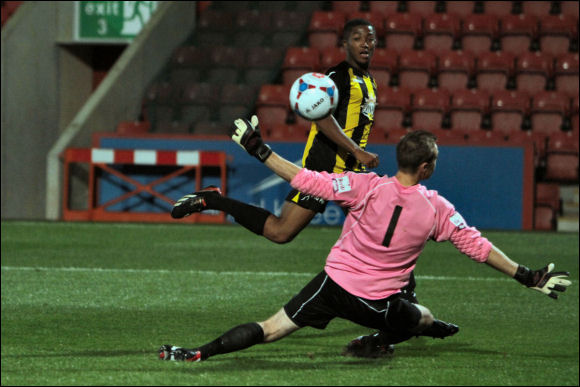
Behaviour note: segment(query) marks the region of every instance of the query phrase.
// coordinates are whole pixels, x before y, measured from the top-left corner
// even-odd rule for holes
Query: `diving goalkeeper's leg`
[[[243,350],[257,344],[273,342],[286,336],[300,328],[290,320],[283,308],[267,320],[259,323],[255,322],[239,325],[230,330],[211,342],[199,347],[192,349],[188,349],[170,345],[162,345],[159,350],[159,357],[161,360],[184,361],[196,362],[205,360],[212,356]]]

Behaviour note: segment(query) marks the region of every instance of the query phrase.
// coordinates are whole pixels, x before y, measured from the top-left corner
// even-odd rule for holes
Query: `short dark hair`
[[[353,29],[354,28],[363,25],[370,26],[374,28],[373,24],[369,21],[365,19],[359,18],[355,18],[357,19],[352,19],[346,22],[343,29],[343,39],[347,41]]]
[[[422,130],[415,130],[406,134],[399,142],[396,148],[396,152],[398,167],[401,171],[408,173],[415,173],[419,167],[424,162],[431,163],[436,159],[437,155],[435,151],[435,146],[437,138],[435,135],[430,132]]]

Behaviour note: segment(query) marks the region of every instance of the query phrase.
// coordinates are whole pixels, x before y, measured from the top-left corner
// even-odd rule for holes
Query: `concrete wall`
[[[57,21],[58,7],[52,2],[24,2],[2,29],[1,48],[1,116],[1,218],[44,218],[44,197],[45,185],[44,170],[46,155],[59,134],[59,62],[58,49],[55,43],[58,30]]]
[[[2,29],[2,198],[1,219],[59,219],[62,187],[62,164],[58,156],[69,146],[90,147],[91,134],[96,131],[114,131],[118,121],[135,119],[145,89],[167,62],[174,48],[181,44],[195,27],[196,2],[162,2],[143,31],[124,52],[95,92],[91,93],[92,71],[78,54],[83,48],[72,38],[74,2],[25,2]]]

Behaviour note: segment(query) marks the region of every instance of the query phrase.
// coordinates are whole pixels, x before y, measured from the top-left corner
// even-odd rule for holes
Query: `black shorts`
[[[315,212],[322,213],[324,212],[327,204],[327,201],[319,197],[303,193],[295,189],[292,189],[286,198],[286,201],[292,202],[306,209],[311,210]]]
[[[416,326],[421,316],[419,309],[413,305],[416,301],[413,290],[409,289],[380,300],[370,300],[352,295],[337,284],[323,271],[322,271],[285,305],[284,309],[289,318],[300,327],[310,326],[319,329],[324,329],[330,321],[336,317],[342,318],[363,326],[383,331],[391,329],[398,330]]]

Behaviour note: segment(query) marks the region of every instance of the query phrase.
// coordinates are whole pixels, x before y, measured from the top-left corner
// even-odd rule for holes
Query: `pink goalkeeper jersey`
[[[345,220],[340,238],[332,248],[326,260],[325,271],[338,284],[353,295],[369,299],[382,299],[399,292],[407,283],[419,256],[428,240],[442,241],[449,240],[462,252],[478,262],[486,262],[492,244],[473,227],[468,227],[461,215],[455,211],[454,206],[435,191],[419,184],[409,187],[403,187],[395,177],[381,177],[374,173],[363,174],[350,172],[334,174],[303,169],[291,182],[292,186],[300,191],[334,201],[350,210]]]

